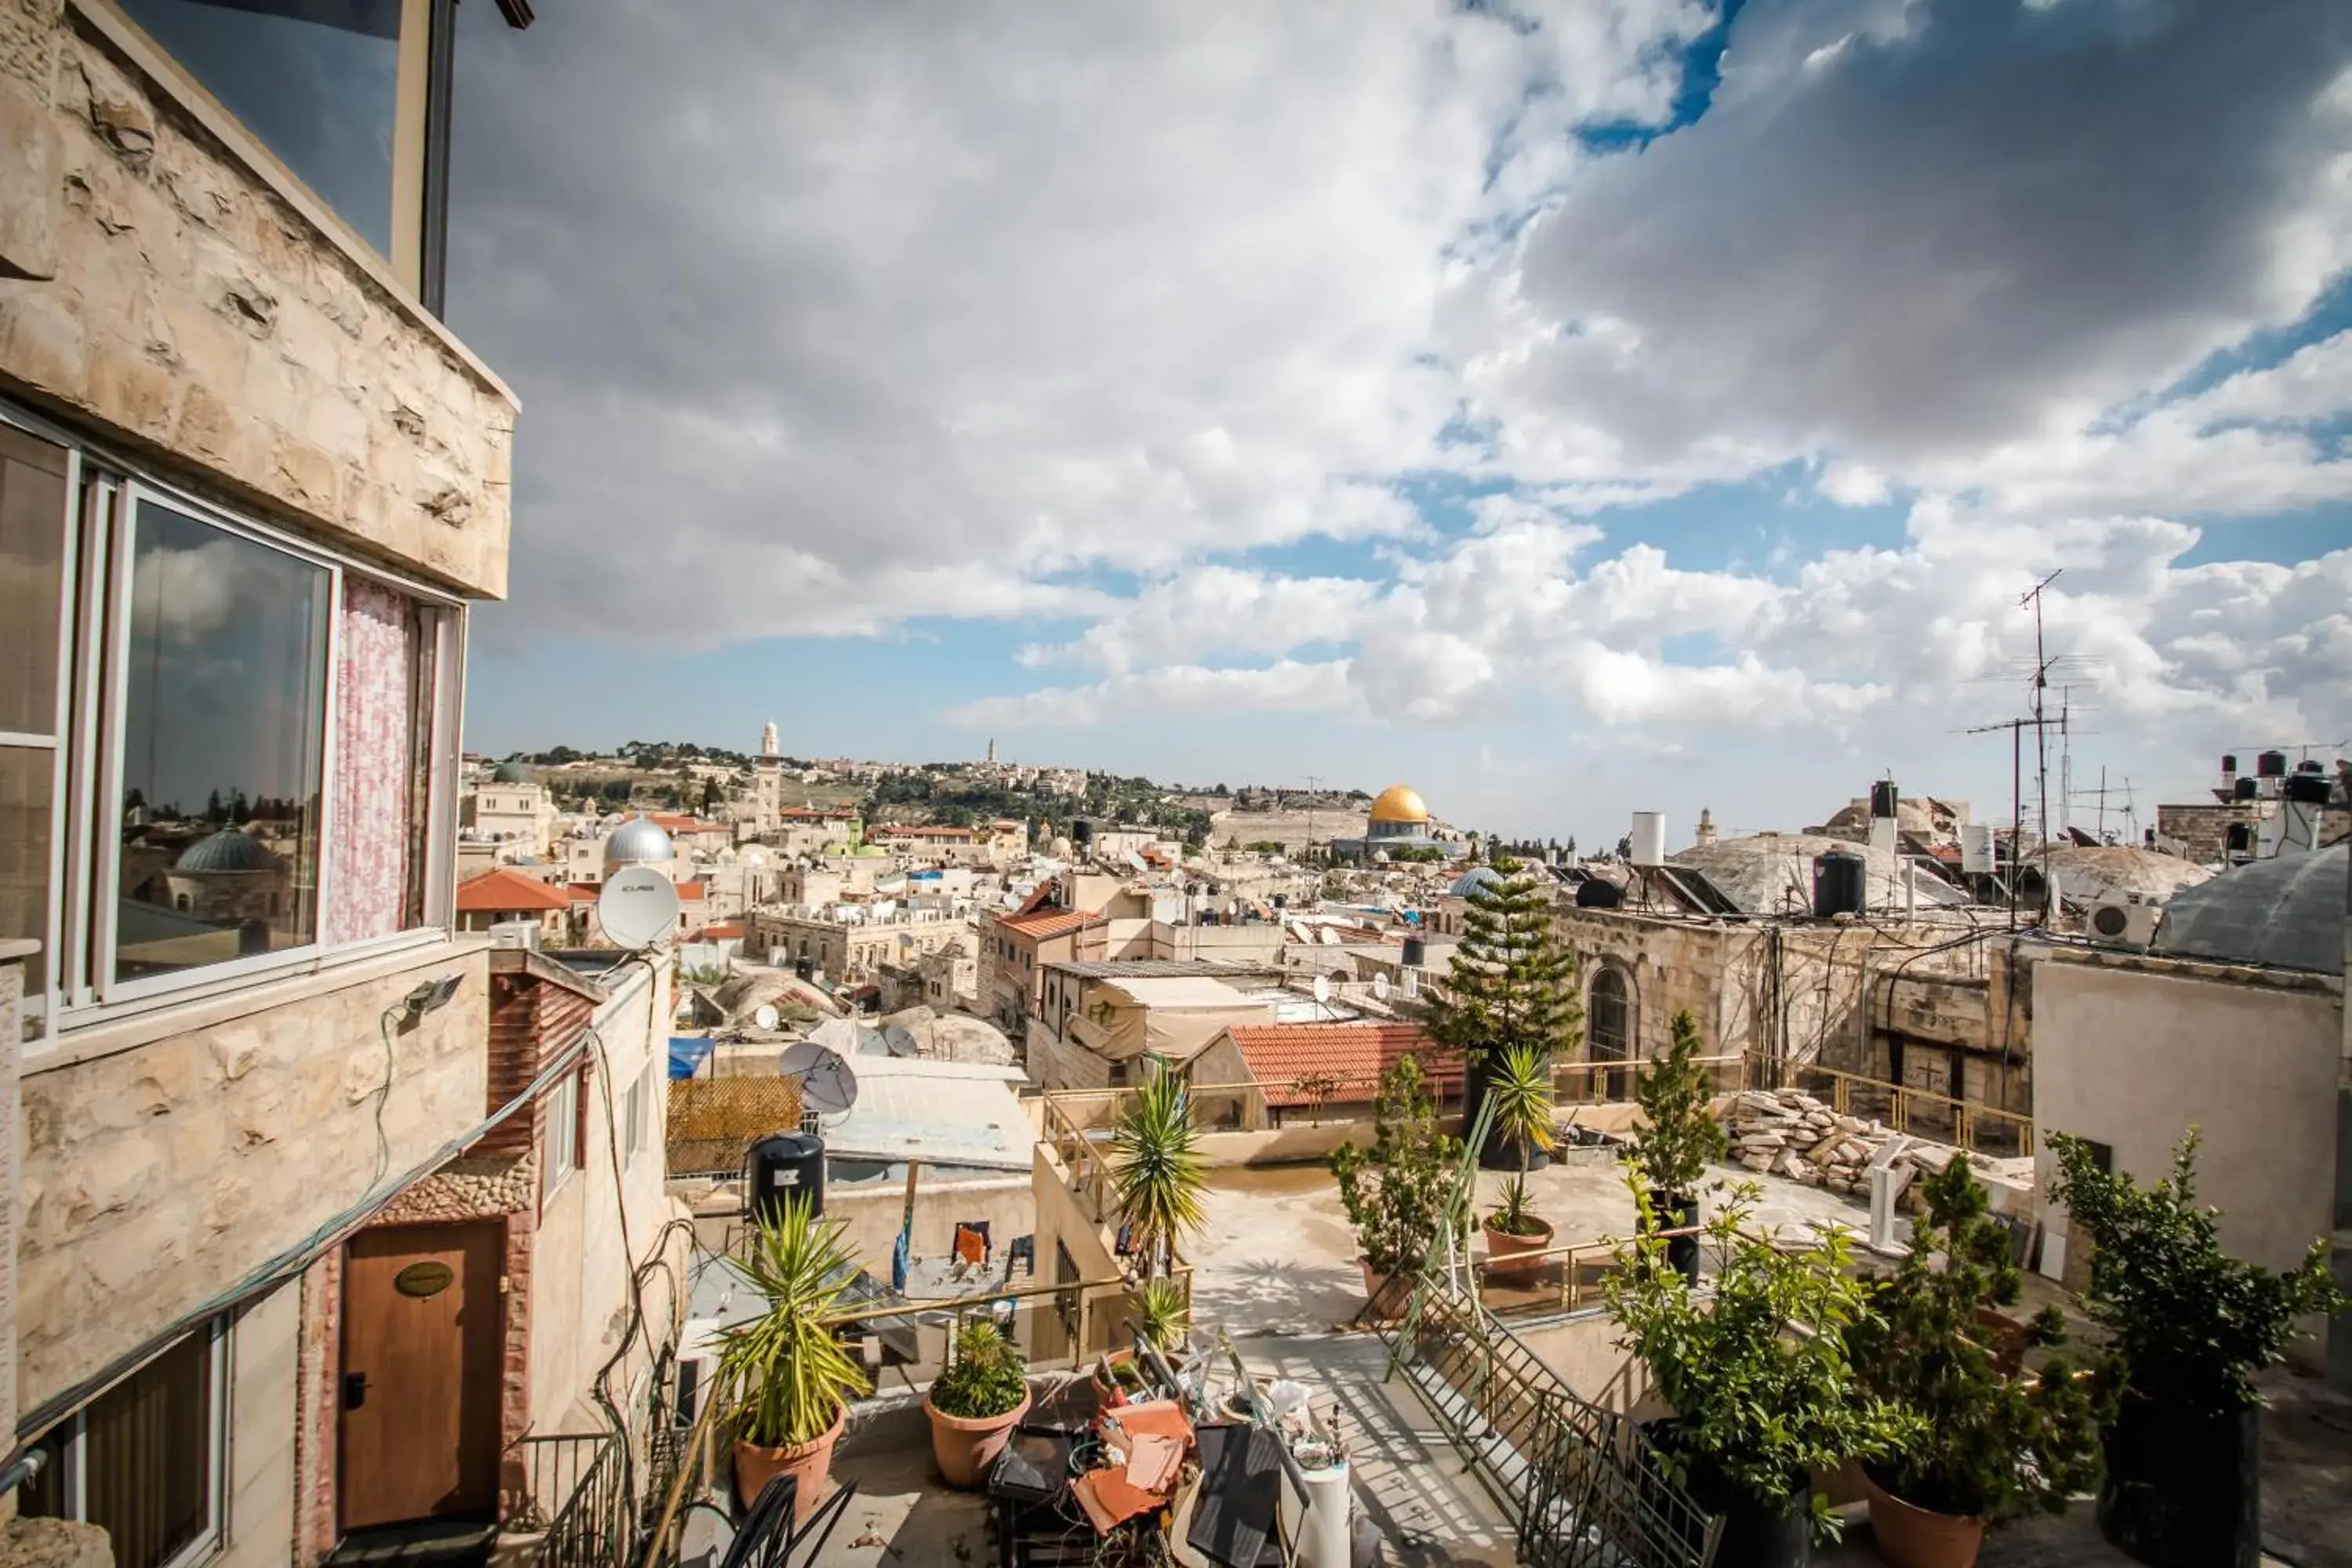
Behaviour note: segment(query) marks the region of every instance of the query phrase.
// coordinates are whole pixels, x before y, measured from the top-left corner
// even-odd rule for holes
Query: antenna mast
[[[2035,662],[2032,689],[2032,721],[2037,733],[2037,810],[2039,842],[2046,887],[2049,829],[2045,697],[2048,682],[2049,664],[2044,648],[2042,600],[2045,590],[2061,574],[2063,568],[2047,574],[2020,599],[2021,606],[2032,609],[2035,627]]]

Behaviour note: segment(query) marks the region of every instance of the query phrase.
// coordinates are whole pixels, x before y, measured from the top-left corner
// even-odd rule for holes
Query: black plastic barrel
[[[1865,910],[1867,899],[1866,862],[1860,856],[1833,851],[1816,857],[1813,863],[1813,912],[1816,918],[1828,919],[1839,914],[1860,914]]]
[[[1426,963],[1426,944],[1423,938],[1416,936],[1408,936],[1403,939],[1402,963],[1405,967],[1421,967]]]
[[[806,1200],[814,1215],[823,1215],[824,1192],[824,1150],[821,1137],[799,1132],[774,1132],[753,1144],[747,1158],[748,1205],[756,1218],[779,1217],[787,1200]]]
[[[1618,884],[1595,877],[1578,884],[1574,897],[1575,907],[1605,909],[1621,907],[1623,900],[1623,890]]]
[[[2273,750],[2261,752],[2257,759],[2257,773],[2260,777],[2284,777],[2288,772],[2288,760],[2284,752]]]
[[[1895,782],[1883,780],[1873,783],[1871,792],[1871,816],[1874,818],[1893,818],[1897,816],[1898,794]]]
[[[2233,786],[2233,798],[2239,801],[2249,801],[2256,799],[2259,794],[2259,784],[2256,777],[2242,775],[2237,778]]]
[[[2308,773],[2297,773],[2285,777],[2282,791],[2283,798],[2290,802],[2325,805],[2330,795],[2330,782],[2322,774]]]

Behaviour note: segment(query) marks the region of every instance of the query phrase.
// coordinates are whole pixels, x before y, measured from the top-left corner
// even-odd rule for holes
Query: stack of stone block
[[[1744,1091],[1731,1098],[1722,1112],[1731,1142],[1731,1158],[1748,1169],[1849,1194],[1867,1196],[1869,1163],[1896,1132],[1880,1121],[1838,1113],[1831,1106],[1799,1089]],[[1961,1152],[1950,1146],[1911,1139],[1895,1157],[1895,1164],[1916,1167],[1921,1176],[1940,1172]],[[1901,1202],[1905,1208],[1916,1208],[1917,1182],[1906,1187]],[[1979,1155],[1968,1156],[1980,1172],[1993,1170],[1994,1163]]]

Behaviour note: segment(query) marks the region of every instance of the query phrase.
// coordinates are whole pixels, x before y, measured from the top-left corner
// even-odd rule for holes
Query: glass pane
[[[381,254],[389,255],[402,0],[119,0],[125,12]]]
[[[159,1568],[210,1529],[212,1418],[209,1335],[199,1333],[181,1342],[95,1402],[85,1415],[85,1517],[109,1532],[115,1568]]]
[[[125,689],[116,978],[125,980],[308,945],[315,940],[329,574],[324,569],[145,501],[137,513]]]
[[[50,735],[56,731],[56,688],[63,560],[68,520],[67,455],[64,449],[0,426],[0,731]]]
[[[46,749],[0,746],[0,939],[46,940],[52,823],[51,807],[55,752]],[[29,961],[23,967],[25,993],[29,995],[42,993],[47,963]],[[36,1020],[27,1016],[26,1026],[28,1037],[35,1033]]]
[[[391,935],[405,929],[414,846],[412,798],[418,772],[415,747],[418,675],[417,605],[406,595],[347,573],[341,600],[335,681],[337,740],[332,797],[337,827],[331,848],[330,898],[322,922],[322,940],[334,944]]]

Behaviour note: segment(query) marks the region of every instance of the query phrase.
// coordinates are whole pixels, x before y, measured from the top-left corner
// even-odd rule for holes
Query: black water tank
[[[1817,856],[1813,862],[1813,914],[1818,918],[1827,919],[1839,914],[1861,914],[1866,906],[1866,862],[1859,856],[1834,851]]]
[[[1417,936],[1406,936],[1402,943],[1402,964],[1407,967],[1422,967],[1425,964],[1426,948],[1424,938]]]
[[[2330,795],[2330,784],[2324,775],[2316,773],[2297,773],[2284,777],[2282,793],[2285,801],[2325,805]]]
[[[1607,909],[1621,907],[1623,900],[1623,889],[1616,883],[1596,877],[1579,883],[1576,888],[1574,900],[1576,907]]]
[[[807,1200],[814,1215],[824,1213],[824,1152],[822,1138],[803,1132],[775,1132],[761,1139],[751,1147],[747,1159],[747,1181],[750,1210],[756,1217],[780,1215],[786,1198]]]
[[[2258,780],[2252,776],[2242,775],[2238,777],[2233,787],[2233,798],[2240,801],[2250,801],[2257,798],[2259,791]]]
[[[2257,773],[2260,777],[2284,777],[2288,772],[2288,759],[2283,751],[2266,751],[2259,754],[2257,761]]]
[[[1071,838],[1074,847],[1090,846],[1094,841],[1096,830],[1095,822],[1087,818],[1077,818],[1072,822]]]
[[[2253,824],[2242,823],[2228,824],[2226,846],[2228,853],[2234,855],[2252,855],[2255,847],[2255,832]]]
[[[1895,782],[1883,780],[1873,783],[1871,790],[1871,815],[1873,818],[1893,818],[1897,816],[1898,794]]]
[[[2224,753],[2221,760],[2221,770],[2224,776],[2233,776],[2237,772],[2237,756],[2233,753]]]

